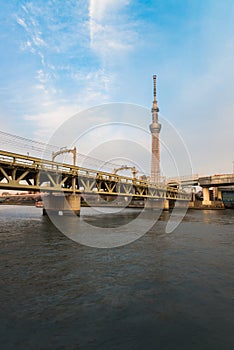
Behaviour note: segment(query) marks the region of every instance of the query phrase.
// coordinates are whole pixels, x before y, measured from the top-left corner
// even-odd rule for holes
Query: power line
[[[59,151],[61,147],[53,145],[39,141],[32,140],[27,138],[15,135],[0,131],[0,145],[2,149],[3,145],[7,150],[12,152],[17,153],[17,152],[27,154],[31,153],[31,155],[48,160],[52,160],[52,153]],[[106,161],[86,155],[79,153],[77,154],[76,163],[77,165],[82,166],[89,168],[98,169],[104,171],[109,171],[113,172],[114,169],[123,165],[121,161],[121,163]]]

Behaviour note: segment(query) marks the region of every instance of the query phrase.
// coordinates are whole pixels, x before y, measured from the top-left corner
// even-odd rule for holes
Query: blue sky
[[[234,107],[234,2],[230,0],[153,0],[144,1],[134,0],[72,0],[68,1],[42,0],[33,1],[13,0],[9,2],[0,0],[1,7],[0,36],[0,82],[0,130],[41,141],[47,141],[56,128],[77,112],[100,104],[112,102],[122,102],[131,103],[150,108],[152,104],[152,75],[157,74],[157,95],[161,116],[171,122],[180,133],[191,156],[194,172],[207,174],[231,172],[234,159],[233,149]],[[147,130],[151,115],[145,122]]]

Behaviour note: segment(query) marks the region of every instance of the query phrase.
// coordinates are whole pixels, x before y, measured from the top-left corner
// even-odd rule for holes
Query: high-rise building
[[[153,97],[154,95],[152,110],[151,109],[152,115],[152,124],[150,124],[150,129],[152,136],[152,149],[151,168],[151,181],[155,183],[156,183],[160,181],[160,143],[159,134],[161,129],[161,125],[158,121],[158,115],[159,109],[157,104],[156,93],[156,75],[153,75],[153,81],[154,85],[153,90]]]

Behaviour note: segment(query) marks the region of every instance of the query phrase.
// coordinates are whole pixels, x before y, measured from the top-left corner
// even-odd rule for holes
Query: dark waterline
[[[70,240],[58,231],[46,217],[41,216],[41,210],[32,207],[0,206],[1,290],[1,321],[0,332],[2,349],[156,349],[164,350],[175,349],[229,350],[234,348],[234,299],[233,295],[234,257],[234,211],[189,211],[183,221],[175,231],[169,234],[165,232],[166,221],[170,214],[165,211],[155,226],[140,239],[129,245],[112,249],[96,249],[80,245]],[[136,215],[129,211],[126,216]],[[95,220],[105,220],[105,216]],[[88,208],[84,215],[89,215]]]

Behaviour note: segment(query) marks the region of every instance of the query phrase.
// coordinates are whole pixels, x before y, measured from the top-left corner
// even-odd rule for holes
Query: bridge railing
[[[167,178],[167,183],[172,183],[174,182],[179,184],[185,182],[193,182],[198,181],[198,180],[201,175],[197,174],[190,174],[192,175],[187,175],[175,177]]]
[[[170,188],[165,182],[157,183],[153,183],[144,179],[138,179],[92,169],[83,168],[73,165],[56,162],[22,155],[3,151],[0,151],[0,171],[3,182],[0,185],[3,188],[13,189],[20,188],[25,190],[30,189],[36,190],[45,189],[45,191],[66,191],[64,192],[75,191],[77,194],[81,192],[79,183],[71,185],[75,176],[81,183],[87,193],[94,191],[100,181],[107,192],[113,195],[118,191],[121,195],[138,195],[144,197],[163,198],[167,195],[175,200],[179,195],[181,199],[186,197],[186,194],[174,188]],[[121,187],[121,193],[117,189]],[[101,192],[102,186],[99,186]]]
[[[85,168],[68,164],[60,163],[52,161],[13,153],[4,151],[0,151],[0,161],[6,164],[9,164],[15,166],[22,166],[30,168],[35,170],[62,173],[66,173],[70,175],[84,176],[87,178],[91,178],[96,180],[100,179],[108,181],[114,181],[118,182],[131,184],[145,186],[149,186],[160,188],[165,188],[166,184],[162,183],[155,184],[148,181],[116,174],[110,173],[104,171]]]
[[[206,186],[219,185],[221,186],[227,184],[234,184],[234,174],[216,174],[211,176],[201,177],[199,178],[199,182],[201,186]]]

